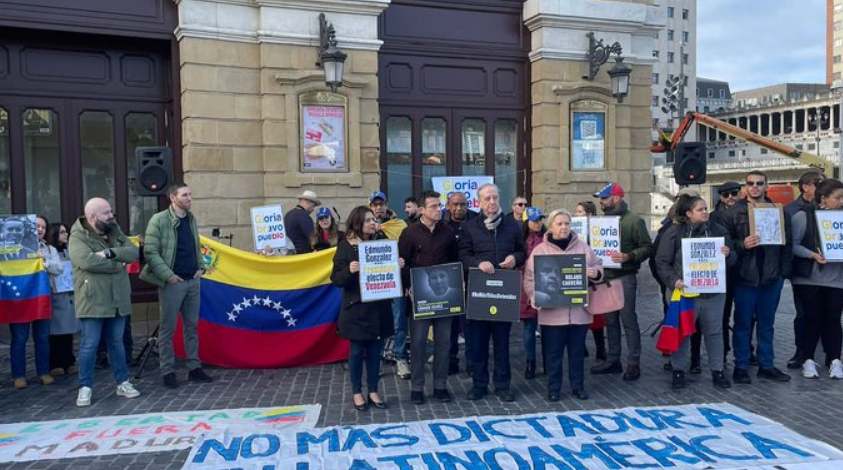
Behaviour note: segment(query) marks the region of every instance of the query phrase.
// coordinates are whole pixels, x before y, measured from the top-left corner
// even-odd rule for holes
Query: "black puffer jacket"
[[[488,230],[485,225],[485,216],[481,215],[462,224],[462,233],[459,240],[459,257],[465,270],[478,267],[481,262],[489,260],[497,269],[509,254],[514,256],[517,268],[521,266],[526,262],[526,251],[522,234],[518,224],[513,217],[504,216],[497,228],[493,230]]]
[[[763,245],[749,250],[744,247],[744,239],[750,235],[748,200],[744,199],[738,202],[730,209],[726,213],[723,219],[725,227],[729,233],[738,256],[734,280],[735,284],[756,287],[776,282],[780,278],[787,278],[791,275],[793,253],[792,248],[791,221],[789,217],[784,217],[785,245]],[[763,268],[759,269],[757,257],[763,251]],[[772,202],[769,198],[766,202]]]
[[[359,251],[357,245],[353,245],[347,240],[342,240],[339,244],[333,260],[333,268],[331,276],[331,280],[334,285],[343,289],[341,308],[338,323],[338,331],[341,337],[351,340],[365,340],[384,339],[394,334],[394,323],[391,306],[393,300],[384,300],[365,303],[361,302],[359,279],[359,273],[350,273],[350,262],[359,261]]]
[[[734,265],[738,259],[733,242],[725,228],[718,224],[710,222],[696,225],[688,223],[681,225],[671,224],[662,237],[655,256],[655,262],[659,277],[664,286],[671,290],[675,287],[676,281],[683,278],[683,269],[681,245],[681,240],[687,238],[712,238],[723,237],[725,243],[730,249],[730,253],[726,259],[727,268]]]

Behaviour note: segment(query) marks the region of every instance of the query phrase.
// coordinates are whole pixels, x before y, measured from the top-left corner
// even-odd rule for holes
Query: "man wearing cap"
[[[317,206],[321,205],[321,202],[314,191],[307,190],[297,197],[298,203],[296,206],[285,214],[284,219],[285,229],[287,236],[293,244],[297,254],[303,254],[312,252],[312,248],[310,242],[310,238],[314,231],[314,223],[310,215]]]
[[[396,375],[405,380],[410,379],[411,373],[408,362],[408,355],[406,349],[407,323],[406,314],[407,297],[401,297],[392,300],[392,309],[394,321],[393,353],[396,366]],[[374,191],[369,198],[369,207],[375,216],[377,229],[373,239],[389,239],[398,240],[407,225],[403,220],[399,219],[393,211],[388,208],[386,194],[380,191]]]
[[[724,226],[724,217],[727,210],[734,206],[740,197],[741,186],[738,183],[729,181],[723,184],[716,190],[719,196],[719,201],[716,203],[714,211],[711,212],[709,220]]]
[[[624,372],[621,362],[621,326],[623,326],[628,349],[627,368],[623,376],[624,381],[634,381],[640,377],[640,362],[641,350],[640,329],[636,310],[637,288],[637,273],[641,265],[652,253],[652,243],[644,220],[629,210],[628,204],[624,201],[625,191],[618,183],[609,183],[602,190],[595,194],[605,215],[620,217],[621,250],[611,255],[612,261],[622,264],[620,268],[605,268],[605,276],[608,281],[618,280],[622,283],[624,295],[624,305],[621,311],[605,314],[608,334],[608,346],[607,361],[592,367],[591,372],[595,374],[612,374]]]

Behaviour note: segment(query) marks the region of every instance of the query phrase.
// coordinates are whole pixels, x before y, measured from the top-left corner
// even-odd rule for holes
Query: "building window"
[[[673,18],[674,16],[674,7],[667,7],[667,17],[669,18]]]
[[[669,40],[673,40],[674,38],[674,30],[672,29],[668,29],[667,32],[667,39]]]
[[[808,150],[811,151],[815,151],[816,149],[816,145],[812,143],[810,144],[808,144]]]
[[[803,145],[801,144],[797,144],[796,146],[795,144],[795,149],[799,150],[803,150]]]
[[[837,64],[840,63],[841,63],[841,55],[834,55],[833,58],[833,63]]]
[[[684,108],[687,110],[689,107],[689,100],[688,98],[684,98]]]
[[[690,42],[689,41],[689,32],[687,31],[683,31],[682,36],[682,41],[686,43]]]
[[[766,148],[761,148],[760,151],[761,154],[764,155],[769,153],[769,150]]]
[[[708,152],[708,158],[710,159],[714,159],[715,157],[715,152]]]
[[[840,30],[841,26],[841,21],[838,20],[833,23],[833,29],[836,31]]]
[[[700,91],[699,87],[696,87],[696,96],[699,97],[700,95]]]
[[[833,74],[833,78],[834,80],[838,80],[841,79],[841,72],[834,72]]]
[[[689,62],[689,54],[686,53],[682,55],[682,58],[683,64],[688,64]]]
[[[709,88],[708,87],[706,95],[710,98],[713,97],[713,89]]]
[[[843,38],[838,38],[834,39],[834,47],[839,47],[843,46]]]
[[[843,12],[843,4],[836,4],[834,7],[834,13],[840,13],[842,10]]]
[[[658,84],[659,82],[659,73],[653,73],[652,76],[652,83],[654,84]]]
[[[682,19],[686,20],[689,19],[689,10],[687,9],[683,9],[682,12]]]
[[[653,50],[652,55],[654,58],[658,58],[659,56],[659,51],[657,50]]]
[[[672,52],[668,52],[667,55],[667,59],[668,63],[674,63],[674,53]]]
[[[731,157],[735,157],[735,153],[736,154],[734,150],[730,150],[728,153],[728,156]]]
[[[651,101],[651,107],[658,107],[659,105],[659,97],[655,95],[653,95]]]
[[[719,90],[719,96],[721,99],[725,99],[726,96],[725,91],[726,90],[723,89]]]
[[[659,31],[655,31],[653,36],[655,36],[653,37],[657,39],[661,36],[660,35]]]

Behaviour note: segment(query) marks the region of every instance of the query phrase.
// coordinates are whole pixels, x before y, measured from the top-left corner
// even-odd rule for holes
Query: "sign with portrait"
[[[403,292],[397,240],[379,240],[359,243],[359,262],[360,266],[359,279],[362,302],[368,302],[403,297]]]
[[[750,235],[759,237],[761,245],[785,245],[784,222],[784,215],[781,205],[773,203],[756,203],[754,204],[748,204],[748,213],[750,225]]]
[[[588,233],[588,229],[589,225],[588,221],[589,217],[572,217],[571,222],[570,229],[575,233],[579,239],[587,242],[589,238]]]
[[[588,306],[588,284],[586,256],[579,254],[560,254],[558,255],[535,255],[534,260],[535,298],[535,306],[541,308],[553,308],[577,306],[584,307]]]
[[[36,214],[27,214],[25,215],[0,215],[0,261],[8,261],[34,258],[38,257],[38,240],[36,218]]]
[[[571,143],[570,147],[571,157],[570,169],[574,171],[589,171],[602,170],[606,168],[606,119],[608,106],[604,103],[593,100],[582,100],[571,103]]]
[[[440,265],[411,269],[411,283],[413,295],[413,306],[414,318],[419,319],[444,317],[465,314],[465,303],[462,263],[452,263]]]
[[[493,274],[487,274],[476,268],[469,269],[468,283],[467,320],[474,320],[514,322],[519,321],[520,311],[521,279],[521,272],[516,270],[496,269]]]
[[[720,237],[712,238],[686,238],[681,240],[683,274],[684,292],[701,294],[720,293],[726,293],[726,257],[721,251],[725,243],[724,238]]]
[[[839,262],[843,261],[843,211],[835,210],[818,210],[815,212],[817,222],[819,239],[821,251],[825,259],[830,262]]]
[[[256,251],[262,251],[267,245],[272,249],[282,249],[287,247],[287,238],[285,228],[283,206],[279,203],[274,205],[260,206],[251,208],[251,215],[253,238]]]
[[[347,98],[340,94],[329,92],[315,92],[299,95],[300,123],[300,171],[305,172],[349,172],[348,163],[347,122]]]
[[[604,268],[621,268],[621,263],[614,262],[611,258],[612,254],[619,253],[621,248],[620,220],[620,216],[593,216],[589,218],[589,243],[595,255],[600,256]]]
[[[432,177],[431,179],[433,190],[439,193],[443,206],[447,204],[447,200],[450,195],[455,192],[460,192],[464,194],[468,205],[468,209],[476,213],[480,211],[480,205],[477,195],[477,191],[482,185],[495,183],[493,176],[445,176],[443,177]]]
[[[71,260],[64,260],[63,263],[64,268],[61,274],[53,278],[55,283],[55,292],[59,293],[74,292],[73,275],[73,270]]]

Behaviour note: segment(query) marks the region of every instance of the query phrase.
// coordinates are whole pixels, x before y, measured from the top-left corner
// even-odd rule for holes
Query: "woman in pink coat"
[[[548,380],[548,401],[559,402],[563,370],[562,362],[566,349],[568,354],[569,379],[573,396],[582,400],[589,399],[584,387],[584,352],[586,335],[594,317],[584,307],[538,308],[538,322],[540,326]],[[531,302],[535,304],[535,284],[534,261],[536,256],[566,254],[582,254],[586,256],[588,278],[594,281],[599,281],[603,275],[602,263],[585,241],[581,240],[570,230],[571,214],[563,209],[554,211],[548,216],[549,230],[542,242],[533,251],[526,264],[524,272],[524,290]]]

